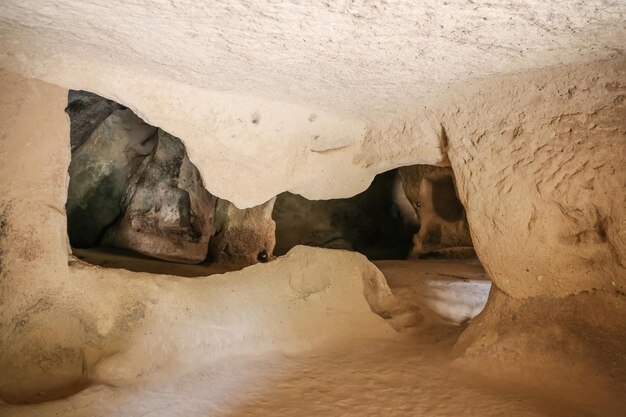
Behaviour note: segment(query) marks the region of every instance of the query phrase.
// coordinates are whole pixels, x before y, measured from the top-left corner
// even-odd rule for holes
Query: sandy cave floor
[[[464,322],[483,308],[491,283],[477,261],[380,261],[374,262],[385,275],[393,292],[404,307],[392,320],[395,326],[404,328],[396,339],[364,342],[360,341],[296,355],[267,354],[256,357],[240,357],[218,363],[179,379],[129,387],[92,386],[69,398],[40,404],[20,406],[0,405],[0,416],[154,416],[405,416],[577,416],[594,415],[572,403],[557,402],[546,393],[527,392],[518,384],[496,383],[460,370],[453,363],[452,348],[463,327],[454,323]],[[118,253],[109,260],[114,264],[126,255]],[[188,273],[198,267],[183,265],[182,269]],[[149,260],[155,266],[162,262]]]

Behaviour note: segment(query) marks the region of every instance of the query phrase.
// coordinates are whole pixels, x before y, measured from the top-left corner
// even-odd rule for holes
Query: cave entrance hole
[[[84,91],[69,91],[67,111],[70,117],[72,158],[69,169],[70,179],[67,204],[68,236],[75,256],[92,264],[144,272],[194,277],[226,272],[259,262],[266,262],[285,254],[296,245],[303,245],[360,252],[374,262],[385,274],[391,287],[411,285],[410,280],[429,275],[464,281],[480,277],[482,269],[474,253],[464,208],[457,196],[453,173],[450,167],[416,165],[399,168],[377,175],[366,191],[349,198],[313,201],[286,191],[263,205],[243,210],[210,194],[205,188],[198,170],[190,161],[182,141],[161,129],[147,124],[130,110],[112,101]]]

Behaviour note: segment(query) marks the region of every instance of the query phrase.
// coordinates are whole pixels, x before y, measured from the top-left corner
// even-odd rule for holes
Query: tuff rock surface
[[[491,362],[495,353],[503,364],[520,363],[516,348],[548,354],[532,366],[590,357],[607,371],[623,369],[623,295],[626,291],[626,81],[624,1],[594,0],[579,3],[530,0],[497,3],[476,1],[278,3],[238,1],[210,6],[200,2],[126,1],[7,0],[0,4],[0,80],[3,90],[0,100],[0,305],[0,395],[10,401],[42,401],[75,392],[91,380],[117,386],[175,367],[189,369],[202,360],[266,350],[301,350],[350,337],[384,337],[388,329],[365,301],[369,292],[386,293],[380,273],[358,255],[335,251],[295,248],[290,257],[214,279],[188,280],[96,268],[68,259],[65,206],[70,149],[66,114],[67,88],[88,90],[127,106],[147,122],[182,139],[209,192],[242,208],[260,205],[286,190],[311,198],[344,198],[365,190],[375,174],[404,165],[450,163],[477,253],[502,297],[494,295],[482,320],[470,325],[469,353]],[[569,381],[568,367],[559,366],[559,379]],[[519,319],[525,337],[514,334]]]
[[[158,378],[163,375],[180,375],[232,354],[247,355],[279,351],[288,354],[353,339],[365,341],[391,337],[394,331],[375,311],[383,314],[393,298],[381,273],[360,254],[299,247],[277,261],[218,276],[193,279],[94,267],[70,256],[63,206],[66,200],[67,168],[70,162],[69,123],[64,113],[67,102],[67,90],[0,70],[0,84],[5,94],[0,96],[0,154],[4,163],[0,180],[0,370],[0,399],[10,402],[40,402],[69,395],[92,383],[116,386]],[[35,138],[38,145],[28,148],[23,145]],[[14,112],[16,102],[24,106],[20,112]],[[246,310],[232,307],[246,304]],[[30,175],[22,175],[26,166]]]
[[[219,198],[216,207],[215,221],[216,233],[211,239],[209,246],[209,261],[239,266],[251,265],[259,262],[263,263],[272,259],[276,240],[275,233],[275,224],[272,215],[275,199],[271,199],[267,202],[258,206],[246,209],[239,209],[233,203]]]
[[[400,168],[399,172],[403,188],[407,198],[413,207],[419,220],[419,231],[413,237],[413,244],[410,254],[410,258],[459,258],[475,256],[472,246],[472,242],[463,205],[458,199],[456,192],[453,173],[450,167],[441,167],[426,165],[416,165]]]
[[[344,198],[365,190],[376,174],[401,165],[435,164],[444,159],[437,139],[442,124],[432,107],[432,97],[440,97],[447,88],[462,89],[468,82],[504,74],[592,62],[617,57],[626,51],[625,5],[624,1],[590,0],[583,2],[528,0],[498,2],[453,0],[444,3],[434,0],[416,2],[360,1],[335,1],[321,4],[239,0],[212,4],[143,0],[132,2],[112,0],[103,5],[100,1],[36,0],[4,0],[0,6],[0,67],[70,88],[91,91],[133,109],[143,120],[182,139],[209,192],[242,208],[259,205],[286,190],[313,199]],[[470,103],[460,103],[471,112],[475,107]],[[377,155],[385,155],[384,163],[376,163]],[[407,137],[411,146],[398,146]],[[384,139],[384,146],[377,146],[378,138]]]

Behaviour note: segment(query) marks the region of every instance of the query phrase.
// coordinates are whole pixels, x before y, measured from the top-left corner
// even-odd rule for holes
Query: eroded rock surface
[[[106,229],[122,214],[124,205],[122,201],[126,191],[128,180],[140,165],[144,158],[151,153],[156,143],[155,128],[146,124],[130,110],[117,110],[95,129],[89,139],[73,153],[69,168],[70,178],[66,208],[68,216],[68,232],[71,244],[77,247],[95,246],[99,243]]]
[[[115,111],[124,108],[119,104],[91,92],[70,90],[68,94],[68,105],[66,111],[70,117],[70,134],[71,150],[73,152],[81,146],[88,140],[96,128],[108,117]]]
[[[68,265],[64,211],[69,132],[66,120],[60,118],[67,103],[66,91],[44,83],[1,72],[4,94],[0,96],[1,165],[2,249],[0,359],[2,396],[13,401],[50,399],[76,389],[87,380],[120,385],[148,375],[168,363],[190,370],[199,358],[210,360],[234,353],[253,353],[263,349],[304,349],[350,335],[384,335],[382,323],[363,299],[364,283],[364,274],[378,278],[377,272],[359,267],[363,257],[344,258],[345,252],[319,250],[323,255],[256,266],[234,275],[195,280],[160,277],[96,268],[73,261]],[[521,363],[515,353],[520,341],[538,346],[539,353],[558,356],[566,363],[568,358],[607,358],[613,362],[600,368],[623,378],[623,301],[626,287],[624,225],[626,209],[622,193],[625,183],[625,98],[626,61],[620,57],[611,61],[508,76],[456,88],[447,96],[430,97],[412,118],[396,120],[385,132],[403,132],[390,136],[371,134],[362,163],[372,171],[400,164],[420,163],[401,150],[418,148],[414,134],[422,125],[444,125],[449,139],[448,153],[458,181],[459,196],[466,208],[476,250],[493,280],[515,306],[491,300],[493,322],[482,321],[487,338],[476,337],[477,356],[486,361],[503,346],[503,364]],[[308,177],[310,189],[324,187],[322,179],[306,170],[344,160],[342,148],[315,148],[312,165],[292,171]],[[553,318],[563,323],[544,333],[525,331],[532,337],[517,339],[515,327],[521,313],[543,326]],[[600,295],[581,308],[559,307],[566,298],[585,296],[585,291]],[[249,186],[241,194],[254,190],[250,172],[261,172],[259,164],[242,176]],[[366,174],[352,164],[342,168],[358,177]],[[269,159],[282,156],[263,143]],[[593,316],[597,306],[608,307],[608,313]],[[605,337],[618,340],[605,350]],[[214,143],[195,149],[207,153]],[[246,310],[230,308],[234,305],[246,305]],[[491,331],[502,323],[503,330]],[[551,337],[564,343],[550,343]]]
[[[588,0],[573,6],[566,1],[520,0],[504,2],[449,1],[390,2],[382,0],[343,2],[286,3],[237,1],[226,3],[172,3],[162,0],[108,1],[106,9],[94,1],[53,0],[50,7],[41,7],[41,0],[4,0],[0,6],[0,66],[66,87],[98,92],[136,110],[147,122],[183,139],[212,193],[243,208],[255,206],[286,190],[311,198],[343,198],[365,190],[375,174],[400,165],[437,163],[442,155],[428,134],[433,116],[420,118],[419,126],[400,125],[398,131],[385,130],[385,145],[375,150],[393,156],[391,135],[407,134],[412,143],[394,156],[402,161],[381,167],[358,162],[369,119],[376,120],[381,113],[396,115],[417,110],[419,97],[432,97],[452,83],[462,83],[494,75],[594,61],[626,52],[625,2],[610,0]],[[140,28],[155,28],[160,37]],[[144,12],[158,8],[158,15]]]
[[[415,165],[400,168],[399,172],[404,190],[418,217],[420,225],[419,232],[413,236],[413,246],[409,257],[418,258],[461,258],[475,256],[464,208],[456,194],[453,172],[449,167],[441,167],[426,165]]]
[[[104,244],[133,250],[151,256],[167,260],[192,263],[203,262],[207,256],[209,237],[214,234],[213,218],[215,210],[216,198],[206,191],[196,168],[189,160],[183,144],[179,139],[159,129],[156,147],[130,179],[123,202],[124,212],[122,216],[107,232],[104,238]]]
[[[92,132],[90,139],[73,154],[69,172],[71,180],[67,206],[70,241],[74,247],[88,247],[100,244],[126,249],[157,258],[184,263],[199,263],[207,259],[209,240],[212,239],[210,260],[234,266],[265,262],[272,258],[274,245],[274,223],[271,218],[274,200],[253,208],[241,210],[226,200],[218,200],[205,189],[198,170],[190,161],[183,143],[177,138],[161,130],[149,126],[129,110],[117,110]],[[115,104],[91,93],[80,92],[72,95],[68,111],[73,124],[82,136]],[[218,229],[212,222],[218,209]]]
[[[456,177],[460,198],[466,208],[475,248],[481,260],[498,287],[512,297],[545,296],[563,296],[596,289],[626,292],[626,60],[622,59],[511,76],[481,82],[457,91],[443,112],[444,125],[449,139],[449,155]],[[473,108],[481,108],[481,117],[476,117]]]
[[[456,347],[459,364],[486,375],[514,380],[533,375],[532,385],[556,392],[574,392],[577,400],[589,402],[596,407],[606,399],[620,399],[619,416],[623,411],[623,394],[626,390],[626,324],[622,318],[626,308],[626,297],[622,294],[599,291],[581,293],[563,298],[534,297],[523,299],[515,299],[492,287],[487,306],[462,335]],[[589,384],[590,379],[596,383]]]
[[[254,264],[258,262],[266,262],[272,258],[276,240],[275,233],[275,223],[271,216],[275,201],[274,198],[261,205],[246,209],[239,209],[233,204],[225,200],[219,199],[217,205],[215,219],[216,234],[211,238],[209,252],[209,260],[220,263],[244,266]]]

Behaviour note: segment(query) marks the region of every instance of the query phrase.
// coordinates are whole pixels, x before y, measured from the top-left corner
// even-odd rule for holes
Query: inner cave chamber
[[[524,1],[514,2],[310,2],[231,1],[208,4],[111,0],[103,7],[95,2],[7,0],[0,5],[0,403],[0,416],[150,416],[154,417],[323,416],[623,416],[626,399],[626,77],[625,3],[600,0],[582,3]]]

